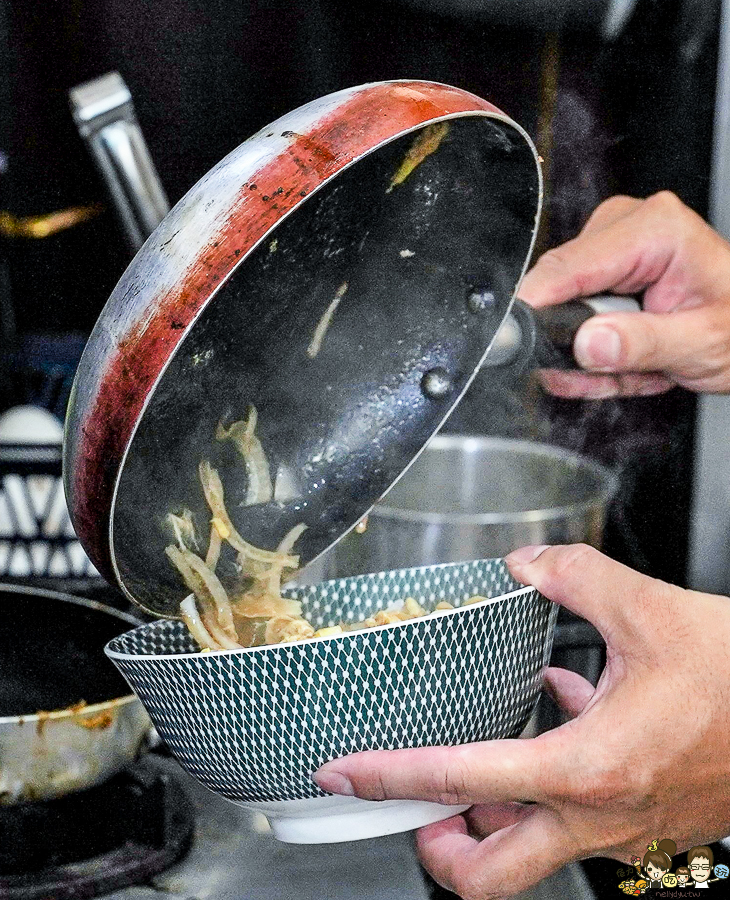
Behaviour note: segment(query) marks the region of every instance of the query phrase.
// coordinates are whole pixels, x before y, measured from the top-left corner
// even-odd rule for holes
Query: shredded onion
[[[167,521],[172,527],[173,532],[180,549],[189,548],[194,549],[198,549],[198,543],[192,519],[192,512],[188,509],[184,509],[183,513],[179,515],[171,513],[167,515]]]
[[[194,595],[190,594],[180,603],[180,612],[184,622],[193,637],[202,649],[222,649],[208,632],[202,622],[197,609]]]
[[[302,618],[294,618],[285,616],[270,619],[267,624],[265,634],[265,642],[268,644],[287,642],[314,637],[315,630],[307,621]]]
[[[171,544],[166,549],[167,555],[183,577],[187,585],[197,596],[206,595],[213,601],[220,626],[230,639],[235,640],[236,634],[229,601],[226,592],[217,576],[202,560],[190,551],[186,549],[181,550]]]
[[[207,567],[214,571],[218,563],[222,545],[222,539],[220,533],[215,525],[211,526],[210,537],[208,549],[206,554],[205,563]]]
[[[293,548],[296,542],[307,527],[304,523],[300,523],[289,531],[282,540],[277,548],[277,552],[283,555],[289,554]],[[267,575],[269,593],[278,596],[281,594],[281,582],[285,565],[282,563],[277,563],[272,566]]]
[[[312,360],[316,357],[320,351],[323,340],[338,306],[348,289],[348,282],[343,282],[337,290],[333,299],[325,311],[318,323],[311,341],[307,349],[307,354]]]
[[[297,556],[283,556],[277,552],[264,550],[255,547],[243,539],[234,527],[224,504],[224,493],[221,480],[216,469],[212,467],[209,461],[201,461],[199,468],[199,474],[204,493],[209,506],[215,517],[220,520],[230,532],[225,539],[241,554],[247,558],[263,562],[273,562],[282,561],[286,567],[296,569],[299,561]]]
[[[257,421],[257,412],[254,406],[250,404],[247,421],[235,421],[227,428],[220,421],[217,427],[215,436],[218,441],[231,440],[235,443],[245,462],[248,476],[247,494],[243,504],[247,506],[270,501],[273,495],[273,487],[268,462],[260,441],[255,432]]]
[[[206,500],[212,514],[209,541],[205,559],[192,550],[199,550],[191,512],[186,509],[181,515],[169,514],[166,521],[171,525],[177,544],[166,546],[166,553],[192,593],[180,603],[180,615],[202,650],[238,649],[333,635],[405,621],[427,615],[426,610],[412,598],[407,598],[400,610],[382,610],[361,622],[326,626],[317,631],[303,616],[301,602],[283,597],[280,592],[284,569],[296,570],[300,558],[291,552],[307,526],[303,523],[296,524],[284,537],[274,551],[258,548],[244,540],[234,527],[226,508],[223,486],[217,470],[207,460],[199,464],[199,476]],[[255,434],[258,414],[251,405],[246,421],[235,422],[227,428],[220,423],[215,433],[218,440],[235,440],[250,473],[247,501],[256,502],[271,498],[271,480],[263,449]],[[246,589],[242,584],[229,595],[216,573],[223,542],[227,542],[236,551],[241,578],[248,579]],[[323,329],[318,339],[320,343],[328,323],[322,319]],[[436,608],[440,610],[451,605],[442,602]],[[465,602],[476,602],[484,598],[477,597]],[[347,287],[346,282],[340,290],[343,296]]]
[[[267,593],[257,596],[251,592],[247,592],[239,598],[232,601],[234,615],[246,618],[267,618],[288,616],[289,617],[301,617],[302,606],[300,601],[290,600],[279,596],[275,596]]]

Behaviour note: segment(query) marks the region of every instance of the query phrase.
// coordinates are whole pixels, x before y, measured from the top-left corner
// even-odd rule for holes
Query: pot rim
[[[38,725],[39,722],[56,722],[64,720],[71,720],[81,725],[84,719],[114,709],[123,707],[135,702],[142,703],[135,694],[131,694],[79,708],[69,707],[47,711],[39,711],[35,713],[24,715],[0,717],[0,728],[7,725],[13,725],[18,727],[30,724]]]
[[[485,448],[501,448],[510,449],[521,455],[539,455],[557,460],[577,462],[581,468],[591,472],[603,486],[592,498],[565,505],[502,513],[489,512],[481,513],[443,513],[403,509],[386,503],[388,495],[369,512],[370,517],[429,524],[454,524],[458,525],[532,523],[562,519],[579,512],[585,512],[610,501],[619,487],[619,474],[604,465],[580,454],[547,443],[495,436],[438,434],[432,439],[423,452],[424,457],[431,449],[445,449],[470,445]]]
[[[536,590],[535,586],[527,585],[497,596],[449,610],[435,610],[423,617],[391,623],[382,626],[315,638],[307,638],[289,642],[254,647],[201,651],[190,653],[158,654],[144,654],[115,651],[107,644],[104,651],[108,657],[112,659],[142,661],[154,661],[174,659],[193,659],[215,657],[225,655],[252,654],[282,651],[312,644],[316,642],[324,642],[353,639],[358,635],[412,626],[437,616],[443,617],[464,613],[496,603],[514,599],[516,597]],[[165,622],[176,622],[185,627],[179,619],[163,619],[156,622],[142,624],[139,628],[160,627]],[[453,565],[453,563],[444,563],[428,567],[430,569],[436,569]],[[333,579],[338,582],[343,579]]]
[[[0,716],[0,727],[10,725],[18,727],[33,723],[74,719],[78,721],[112,709],[125,706],[135,701],[141,704],[136,694],[132,693],[75,709],[71,706],[64,708],[13,716]],[[0,583],[0,593],[12,593],[22,596],[67,602],[110,615],[135,626],[145,624],[134,615],[115,609],[97,601],[79,597],[61,592],[18,584]]]

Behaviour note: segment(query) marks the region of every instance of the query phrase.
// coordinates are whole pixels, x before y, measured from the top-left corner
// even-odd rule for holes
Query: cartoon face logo
[[[726,879],[730,874],[730,869],[727,865],[719,864],[714,867],[714,873],[717,878],[722,879]]]
[[[663,886],[667,888],[671,888],[676,887],[677,883],[677,876],[673,873],[668,873],[663,876],[662,881]]]
[[[655,865],[650,861],[646,866],[647,873],[651,879],[657,881],[661,881],[663,877],[666,873],[666,869],[663,869]]]

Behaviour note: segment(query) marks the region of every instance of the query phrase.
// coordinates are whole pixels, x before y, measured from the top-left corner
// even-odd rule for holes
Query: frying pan
[[[274,122],[239,146],[199,181],[154,230],[119,282],[98,320],[78,368],[66,422],[64,480],[74,529],[96,567],[149,613],[176,616],[185,588],[164,554],[173,539],[168,514],[184,515],[206,541],[211,517],[197,474],[202,460],[219,471],[229,515],[242,538],[262,549],[274,549],[294,525],[308,526],[295,545],[301,567],[315,560],[352,528],[409,467],[467,390],[507,317],[533,245],[541,206],[542,182],[537,152],[523,129],[489,102],[449,85],[415,81],[367,84],[318,99]],[[275,485],[272,498],[246,504],[249,477],[231,441],[216,441],[217,426],[244,419],[250,404],[258,411],[257,432]],[[508,331],[537,340],[524,305]],[[221,573],[236,577],[235,553],[226,545],[220,563]],[[572,332],[590,311],[576,306],[564,331]]]
[[[103,653],[104,644],[140,622],[133,617],[98,603],[54,592],[0,584],[0,805],[57,797],[102,782],[134,760],[151,726],[142,705]]]
[[[188,509],[201,535],[208,530],[210,516],[197,476],[199,462],[207,458],[221,473],[234,525],[246,540],[271,549],[300,521],[309,526],[295,547],[304,566],[351,529],[411,463],[466,390],[509,308],[533,244],[541,200],[541,177],[535,148],[523,129],[490,103],[458,88],[426,82],[400,81],[359,86],[316,100],[264,128],[221,161],[169,213],[139,251],[103,310],[79,366],[67,416],[64,469],[73,527],[97,568],[144,608],[159,615],[176,615],[183,585],[165,559],[166,515]],[[246,470],[214,438],[218,422],[244,418],[249,403],[258,409],[258,434],[272,470],[290,484],[285,496],[247,507],[239,502],[246,492]],[[339,305],[317,353],[311,353],[318,326],[337,297]],[[488,293],[494,302],[475,309],[468,300],[475,293]]]

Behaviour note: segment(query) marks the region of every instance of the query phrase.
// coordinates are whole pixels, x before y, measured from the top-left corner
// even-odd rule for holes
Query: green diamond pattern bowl
[[[454,808],[403,801],[375,804],[353,798],[334,798],[317,788],[310,775],[326,761],[360,750],[455,744],[517,736],[527,724],[537,699],[550,653],[557,607],[537,592],[514,581],[501,560],[488,560],[368,574],[290,590],[285,593],[303,602],[304,614],[316,627],[360,620],[414,597],[430,612],[443,599],[458,607],[424,618],[336,636],[258,648],[200,653],[181,621],[165,620],[142,626],[111,641],[105,650],[142,701],[156,727],[182,766],[210,789],[232,801],[264,811],[281,839],[308,842],[346,840],[403,830],[453,815]],[[488,599],[458,608],[476,594]]]

